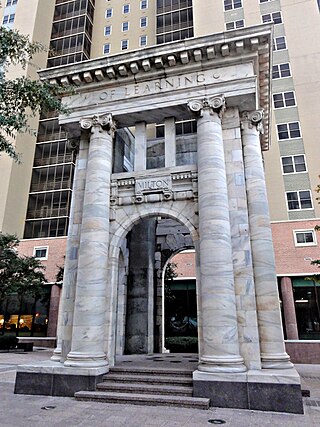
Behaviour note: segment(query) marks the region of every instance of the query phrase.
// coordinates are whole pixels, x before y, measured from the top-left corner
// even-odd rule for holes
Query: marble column
[[[52,356],[51,360],[64,362],[71,349],[72,327],[76,281],[77,277],[78,255],[80,240],[80,228],[82,220],[82,213],[88,152],[88,136],[83,134],[80,139],[79,150],[77,154],[73,184],[73,195],[71,201],[69,224],[66,252],[65,258],[63,284],[60,299],[58,320],[57,333],[57,346]]]
[[[287,277],[283,277],[281,280],[281,290],[283,307],[285,324],[287,337],[288,340],[298,340],[299,338],[298,332],[296,315],[295,308],[293,291],[291,278]]]
[[[175,121],[174,117],[168,117],[170,118],[166,118],[164,122],[165,126],[165,167],[172,167],[176,166],[176,132]]]
[[[225,100],[222,95],[207,99],[189,101],[188,106],[191,111],[198,113],[197,128],[198,180],[200,255],[200,296],[199,294],[202,331],[198,334],[202,340],[200,347],[201,351],[198,371],[213,372],[242,372],[246,371],[243,359],[239,353],[239,349],[232,251],[226,172],[222,132],[221,117],[225,108]]]
[[[134,159],[134,171],[141,171],[146,170],[147,158],[147,144],[146,123],[144,122],[136,123],[135,130],[135,136]]]
[[[80,120],[81,129],[91,130],[82,218],[76,289],[71,348],[64,366],[84,368],[96,368],[108,366],[104,349],[105,315],[106,305],[106,287],[109,235],[110,184],[112,168],[112,150],[114,126],[110,113],[103,116],[96,116]]]
[[[258,110],[253,112],[246,112],[242,114],[241,126],[248,207],[251,245],[257,306],[262,368],[284,369],[293,367],[289,357],[285,350],[281,319],[275,263],[266,187],[260,141],[260,132],[262,128],[263,110]]]

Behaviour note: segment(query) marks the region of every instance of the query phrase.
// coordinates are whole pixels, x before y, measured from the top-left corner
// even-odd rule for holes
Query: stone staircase
[[[192,371],[184,369],[176,369],[114,366],[103,378],[103,382],[97,385],[96,391],[80,391],[74,394],[77,400],[97,401],[111,403],[115,403],[158,406],[170,406],[194,408],[199,409],[208,409],[210,400],[206,398],[197,398],[192,396],[193,392],[192,379]]]

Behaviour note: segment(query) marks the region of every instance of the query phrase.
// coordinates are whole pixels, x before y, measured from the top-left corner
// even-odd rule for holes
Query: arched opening
[[[196,283],[196,261],[194,249],[183,249],[171,257],[165,265],[163,278],[164,284],[164,338],[165,348],[172,353],[198,353],[198,323],[197,306]]]
[[[165,290],[165,272],[172,257],[182,251],[193,249],[194,257],[194,245],[189,228],[182,224],[176,219],[170,218],[166,215],[148,215],[135,221],[126,235],[120,238],[121,242],[118,261],[116,311],[116,355],[161,353],[166,351],[165,340],[166,325],[165,316],[165,305],[169,313],[175,312],[174,303],[167,305],[166,300],[167,296]],[[177,291],[175,281],[166,285],[172,285],[172,291],[180,305],[178,313],[185,314],[193,324],[193,343],[197,343],[197,330],[195,270],[195,261],[194,264],[193,284],[189,286],[188,293]],[[194,345],[194,350],[198,345]],[[184,296],[187,300],[183,301]]]

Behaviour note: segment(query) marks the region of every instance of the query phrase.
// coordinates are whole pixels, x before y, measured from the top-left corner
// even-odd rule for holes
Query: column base
[[[57,346],[53,353],[53,354],[50,359],[51,360],[56,362],[60,362],[61,361],[61,357],[62,353],[61,347],[59,347]]]
[[[95,390],[97,383],[102,382],[103,375],[109,371],[108,367],[104,368],[94,368],[82,369],[66,368],[63,364],[54,362],[50,360],[43,362],[18,366],[14,394],[40,395],[55,396],[74,396],[75,392],[83,390]]]
[[[261,365],[263,369],[292,369],[294,366],[292,362],[290,361],[290,357],[287,353],[271,354],[267,354],[261,353]]]
[[[198,370],[203,372],[216,373],[222,372],[229,373],[241,373],[247,371],[243,358],[239,356],[221,357],[204,356],[206,355],[200,357],[200,362],[198,366]]]
[[[233,373],[229,374],[215,373],[208,373],[197,371],[193,372],[193,396],[210,398],[210,406],[226,408],[232,408],[303,414],[303,404],[301,390],[300,378],[296,370],[292,369],[278,370],[276,372],[272,370],[252,370],[245,373]]]
[[[70,352],[67,357],[64,363],[64,367],[79,368],[93,368],[108,367],[107,357],[105,353],[96,353],[96,354],[77,352]]]

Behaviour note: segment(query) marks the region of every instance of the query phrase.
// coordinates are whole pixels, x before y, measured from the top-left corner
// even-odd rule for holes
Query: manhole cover
[[[56,408],[56,406],[48,405],[46,406],[41,407],[41,409],[46,410],[51,410]]]
[[[208,420],[209,423],[214,424],[225,424],[226,422],[225,420],[219,419],[212,419]]]

